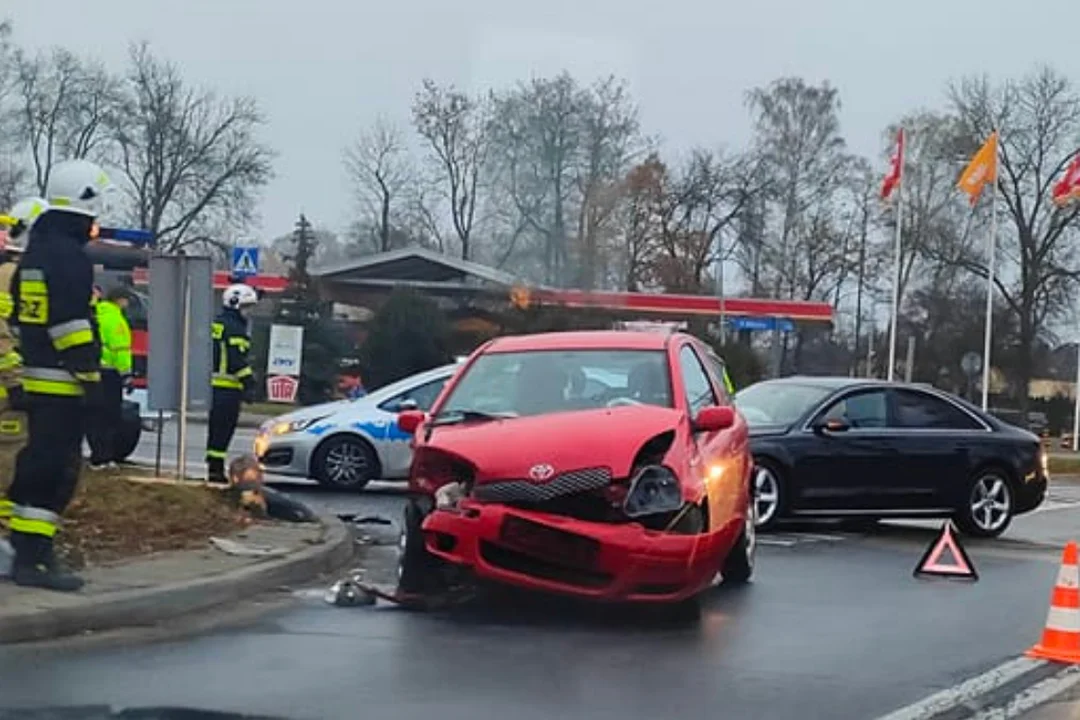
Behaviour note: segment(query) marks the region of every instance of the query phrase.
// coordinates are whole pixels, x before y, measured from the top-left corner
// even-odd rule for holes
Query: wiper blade
[[[434,426],[454,424],[470,421],[492,421],[517,417],[517,413],[501,412],[489,412],[467,409],[454,410],[441,413],[432,419],[430,426]]]

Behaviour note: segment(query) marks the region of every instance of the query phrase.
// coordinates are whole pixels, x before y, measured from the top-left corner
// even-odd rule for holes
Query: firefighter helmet
[[[225,308],[239,309],[252,306],[258,303],[259,299],[258,295],[255,289],[245,284],[233,284],[226,289],[223,294],[222,303]]]
[[[80,214],[92,217],[96,217],[102,213],[105,195],[111,184],[107,175],[99,165],[84,159],[62,161],[51,168],[48,181],[46,196],[49,203],[49,209]]]
[[[10,223],[7,240],[3,248],[4,250],[18,252],[22,250],[21,245],[24,241],[25,236],[37,219],[48,207],[46,201],[38,197],[31,197],[22,200],[15,204],[5,219]],[[18,240],[18,244],[11,242]]]

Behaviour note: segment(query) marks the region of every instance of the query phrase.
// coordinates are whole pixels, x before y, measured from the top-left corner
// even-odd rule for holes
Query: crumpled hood
[[[514,479],[529,479],[531,467],[542,464],[551,465],[555,475],[572,470],[596,467],[609,467],[614,478],[623,478],[629,475],[634,455],[647,440],[660,433],[675,429],[682,414],[674,409],[644,405],[568,412],[484,422],[469,422],[435,427],[426,446],[458,456],[476,468],[475,483]]]

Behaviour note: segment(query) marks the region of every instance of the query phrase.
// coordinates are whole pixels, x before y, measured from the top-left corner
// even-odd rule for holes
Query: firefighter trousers
[[[8,497],[15,505],[62,514],[75,492],[82,462],[81,448],[86,422],[86,408],[80,399],[56,398],[34,398],[28,405],[26,412],[29,436],[26,444],[16,459],[14,479],[8,492]]]
[[[243,397],[243,391],[223,388],[213,388],[211,405],[208,424],[208,437],[206,457],[209,479],[213,482],[226,482],[225,465],[229,447],[239,419]]]
[[[87,436],[91,449],[91,465],[100,465],[119,461],[115,449],[115,440],[123,420],[123,381],[118,371],[102,369],[101,374],[102,399],[103,405],[94,412],[93,421],[88,429]]]

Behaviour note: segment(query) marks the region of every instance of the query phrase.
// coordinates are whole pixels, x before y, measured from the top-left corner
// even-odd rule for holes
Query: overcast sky
[[[566,69],[584,79],[612,72],[628,79],[639,103],[646,132],[662,136],[668,148],[744,143],[749,135],[743,92],[785,74],[798,74],[813,82],[827,79],[841,89],[843,130],[853,150],[873,156],[883,170],[881,129],[909,108],[941,105],[943,84],[951,77],[980,71],[999,77],[1023,73],[1040,61],[1051,63],[1080,82],[1076,32],[1080,24],[1080,4],[1072,0],[1038,0],[1025,9],[1022,3],[987,0],[909,0],[892,4],[867,0],[661,0],[551,0],[527,3],[510,0],[182,0],[176,3],[159,0],[1,0],[0,15],[14,20],[17,41],[25,46],[62,45],[122,68],[130,41],[149,40],[155,51],[183,65],[189,80],[229,92],[254,94],[270,117],[265,138],[281,153],[261,208],[263,237],[286,233],[301,210],[319,225],[339,229],[347,223],[350,200],[340,161],[342,147],[380,113],[407,124],[411,97],[425,75],[477,90]]]

